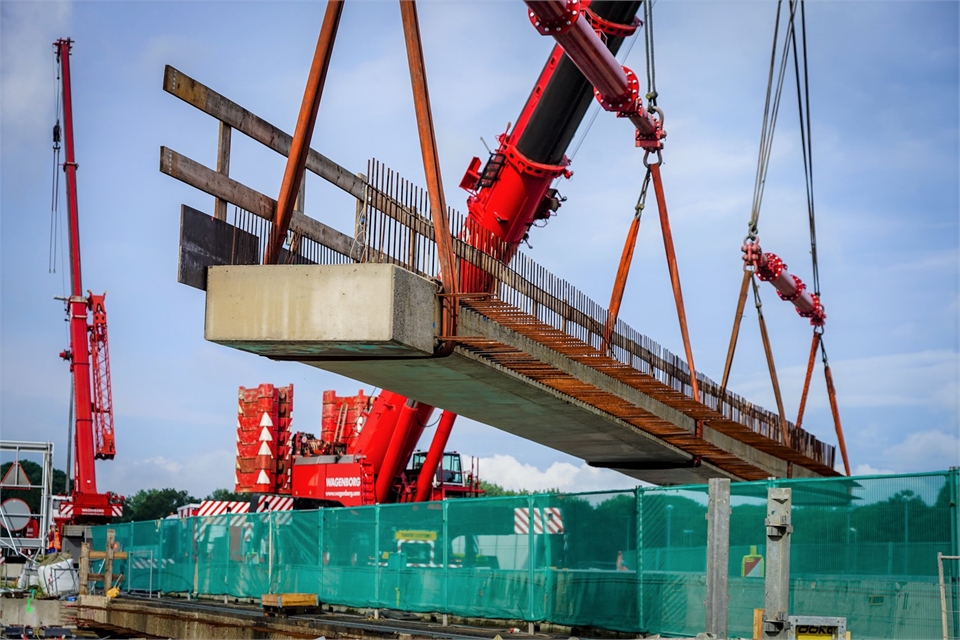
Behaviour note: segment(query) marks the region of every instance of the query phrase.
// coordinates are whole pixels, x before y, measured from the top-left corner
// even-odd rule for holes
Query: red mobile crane
[[[434,448],[447,439],[454,415],[444,412],[438,420],[438,432],[447,434],[436,438],[430,452],[413,452],[433,409],[424,405],[412,405],[395,394],[375,396],[364,395],[340,397],[332,391],[324,392],[320,438],[305,432],[292,433],[293,386],[276,387],[270,383],[253,388],[239,388],[239,395],[235,491],[293,497],[292,501],[261,500],[257,506],[261,511],[282,508],[314,508],[333,505],[356,506],[387,502],[411,502],[424,494],[426,500],[475,496],[481,493],[475,473],[464,473],[459,453]],[[424,480],[425,486],[419,487],[420,471],[429,461],[435,469],[442,458],[441,472]],[[408,423],[413,425],[402,430],[396,427]]]
[[[637,146],[658,151],[663,135],[659,122],[644,111],[636,74],[618,64],[614,57],[626,37],[632,35],[641,24],[636,15],[641,2],[559,0],[544,2],[528,1],[530,20],[543,35],[553,35],[558,41],[513,127],[498,136],[499,146],[483,164],[479,158],[472,159],[460,184],[469,193],[466,241],[478,247],[490,244],[505,247],[496,258],[508,262],[537,220],[546,220],[556,212],[563,199],[551,185],[558,177],[571,175],[565,153],[593,98],[598,100],[602,107],[630,120],[637,128]],[[275,426],[257,423],[262,412],[247,417],[246,433],[244,427],[244,391],[241,391],[241,418],[238,433],[237,491],[292,493],[295,498],[350,504],[438,499],[449,493],[437,471],[446,458],[448,468],[460,462],[444,452],[456,415],[444,410],[427,454],[417,454],[408,469],[408,462],[435,408],[386,390],[374,398],[360,396],[338,399],[344,419],[333,423],[325,417],[321,438],[270,431]],[[466,262],[460,264],[460,292],[465,293],[485,292],[490,286],[490,278]],[[277,400],[264,397],[265,404],[280,403],[278,391]]]
[[[83,294],[81,272],[75,150],[73,135],[72,100],[69,63],[72,39],[59,39],[54,44],[62,78],[63,137],[65,152],[63,167],[66,178],[71,286],[69,298],[65,299],[71,346],[59,355],[69,362],[73,378],[75,422],[73,485],[70,502],[62,503],[57,522],[61,524],[102,523],[122,514],[122,498],[110,492],[102,493],[97,491],[95,459],[114,459],[115,447],[106,315],[104,304],[105,295]],[[60,122],[54,126],[54,145],[60,142]]]

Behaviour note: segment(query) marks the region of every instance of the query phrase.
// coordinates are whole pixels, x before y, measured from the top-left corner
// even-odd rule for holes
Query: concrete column
[[[708,507],[706,518],[708,522],[707,536],[707,562],[706,585],[706,624],[705,631],[717,638],[727,638],[729,554],[730,508],[730,479],[713,478],[709,480]]]
[[[788,619],[790,575],[790,544],[793,530],[791,522],[792,498],[792,490],[788,488],[769,488],[766,523],[767,535],[765,570],[765,606],[763,632],[763,639],[775,638],[784,639],[788,638]]]

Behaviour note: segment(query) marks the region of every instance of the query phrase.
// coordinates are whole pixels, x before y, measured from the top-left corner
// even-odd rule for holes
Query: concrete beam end
[[[440,310],[435,283],[393,265],[377,264],[327,265],[218,266],[209,268],[208,275],[204,336],[209,341],[265,356],[307,359],[321,357],[404,357],[432,355],[439,334]]]

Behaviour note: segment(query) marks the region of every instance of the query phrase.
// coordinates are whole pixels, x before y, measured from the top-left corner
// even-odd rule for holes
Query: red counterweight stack
[[[277,389],[278,395],[278,420],[276,460],[277,464],[277,473],[275,493],[290,494],[292,485],[292,433],[291,429],[293,416],[293,384]]]
[[[290,489],[291,450],[290,433],[292,414],[293,385],[278,388],[271,384],[262,384],[255,388],[248,389],[243,387],[239,388],[236,476],[235,491],[249,493],[288,493]]]
[[[343,449],[341,453],[352,452],[355,441],[358,434],[358,423],[363,413],[367,410],[371,398],[366,396],[362,390],[355,396],[338,397],[334,391],[325,391],[323,395],[323,404],[321,428],[321,439],[332,454],[335,448]]]

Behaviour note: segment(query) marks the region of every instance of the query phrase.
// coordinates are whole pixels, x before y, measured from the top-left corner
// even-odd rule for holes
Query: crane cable
[[[746,241],[751,242],[756,241],[760,213],[781,99],[791,41],[794,35],[794,22],[797,0],[790,0],[790,10],[786,33],[779,61],[779,70],[777,67],[781,17],[783,0],[779,0],[777,6],[762,124],[760,146],[755,177],[753,197]],[[749,283],[752,278],[753,273],[749,266],[745,266],[721,383],[721,394],[725,394],[739,336],[739,331],[748,292]],[[774,81],[776,70],[776,84]]]
[[[55,63],[55,78],[54,82],[55,92],[55,109],[56,121],[52,131],[53,137],[52,180],[49,242],[48,253],[48,273],[54,274],[57,270],[57,257],[61,256],[61,273],[62,271],[62,257],[58,251],[60,247],[59,240],[61,222],[60,217],[59,199],[60,187],[59,175],[61,143],[61,131],[60,118],[61,112],[60,81],[61,65],[58,59]]]
[[[644,1],[643,4],[645,26],[644,31],[645,52],[648,92],[646,96],[649,106],[654,107],[658,106],[656,102],[658,95],[656,88],[655,59],[654,50],[653,25],[653,1]]]

